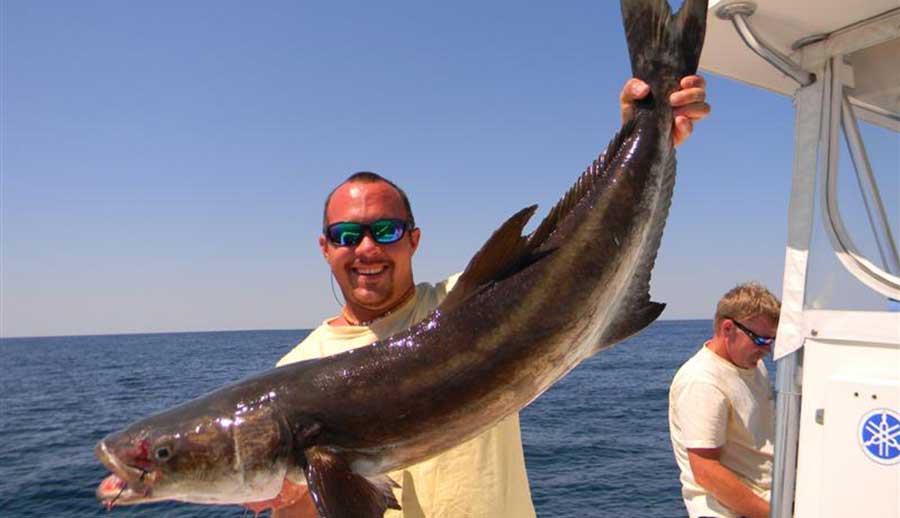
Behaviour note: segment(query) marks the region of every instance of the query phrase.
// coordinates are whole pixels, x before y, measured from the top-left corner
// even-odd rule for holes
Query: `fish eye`
[[[163,446],[158,448],[154,451],[154,455],[157,460],[164,461],[168,459],[172,455],[170,450],[167,446]]]

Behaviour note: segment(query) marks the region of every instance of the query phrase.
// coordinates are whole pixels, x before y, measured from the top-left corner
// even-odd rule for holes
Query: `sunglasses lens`
[[[357,244],[362,240],[365,228],[358,223],[344,222],[342,223],[337,223],[328,227],[328,237],[330,241],[336,245],[343,246],[352,246]]]
[[[775,337],[765,337],[758,335],[748,328],[733,318],[728,317],[731,319],[735,326],[739,328],[745,334],[758,346],[769,346],[773,344],[775,340]]]
[[[377,220],[370,225],[371,232],[376,242],[383,244],[393,243],[401,239],[405,230],[405,223],[401,220]]]

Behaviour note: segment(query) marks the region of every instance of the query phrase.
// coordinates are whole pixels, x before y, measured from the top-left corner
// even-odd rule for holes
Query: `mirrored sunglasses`
[[[772,345],[777,337],[767,337],[759,335],[754,332],[738,321],[731,317],[727,317],[742,331],[753,341],[755,345],[762,347]]]
[[[399,241],[412,226],[409,222],[399,219],[380,219],[367,224],[356,222],[338,222],[327,226],[324,230],[325,237],[334,245],[344,247],[357,245],[361,242],[366,232],[369,232],[373,239],[380,244],[389,244]]]

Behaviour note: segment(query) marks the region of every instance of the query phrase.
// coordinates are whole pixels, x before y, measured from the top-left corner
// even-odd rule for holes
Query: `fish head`
[[[96,456],[112,473],[101,482],[96,491],[97,498],[109,508],[120,505],[131,505],[169,500],[213,504],[238,504],[274,497],[280,489],[286,470],[282,433],[278,424],[258,414],[248,413],[242,416],[221,417],[203,415],[187,419],[176,419],[168,412],[136,422],[122,431],[110,434],[99,442],[95,449]]]

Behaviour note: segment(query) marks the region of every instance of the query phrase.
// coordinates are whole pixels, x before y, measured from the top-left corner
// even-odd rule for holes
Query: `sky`
[[[520,2],[242,2],[234,1],[78,2],[9,0],[0,3],[2,62],[0,85],[0,337],[214,330],[311,328],[339,310],[317,242],[324,198],[334,186],[354,171],[374,170],[405,187],[423,237],[414,261],[416,281],[437,282],[462,269],[492,231],[518,209],[537,202],[541,207],[531,229],[608,142],[619,127],[617,95],[630,73],[618,6],[611,2],[524,3]],[[650,287],[653,299],[668,303],[663,319],[710,318],[719,295],[740,281],[759,280],[780,295],[792,164],[793,108],[790,99],[705,73],[712,113],[679,150],[676,192]],[[896,231],[900,152],[896,135],[864,128],[877,142],[869,149],[875,170],[889,171],[883,193]]]

